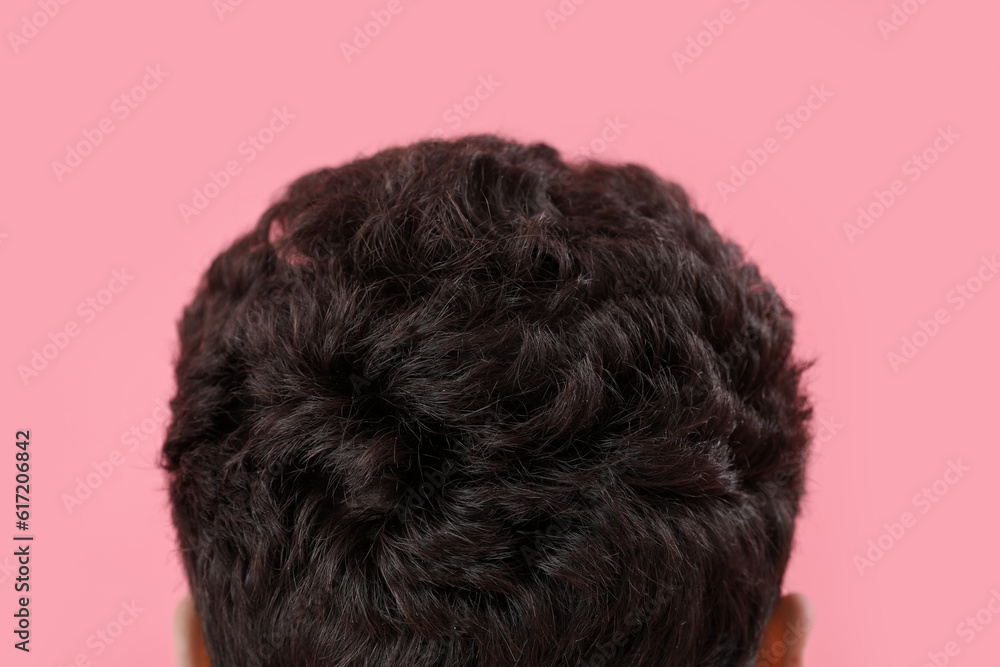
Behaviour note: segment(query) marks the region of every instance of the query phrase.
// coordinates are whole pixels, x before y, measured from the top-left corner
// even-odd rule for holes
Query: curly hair
[[[753,660],[782,585],[800,505],[813,410],[801,376],[814,362],[793,357],[793,313],[735,243],[723,239],[680,187],[640,165],[564,161],[553,147],[485,134],[395,146],[335,168],[321,168],[296,179],[250,230],[214,259],[177,324],[176,391],[162,455],[178,542],[213,666],[527,667],[624,665],[638,667],[742,666]]]

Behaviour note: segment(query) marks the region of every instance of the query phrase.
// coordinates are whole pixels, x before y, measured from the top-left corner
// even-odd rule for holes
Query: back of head
[[[792,314],[737,246],[722,239],[679,187],[638,165],[566,164],[550,146],[481,135],[402,146],[299,177],[251,230],[215,259],[179,323],[176,389],[163,455],[182,556],[213,666],[543,667],[560,665],[743,666],[753,659],[786,568],[801,496],[811,408],[800,384],[808,363],[792,358]]]

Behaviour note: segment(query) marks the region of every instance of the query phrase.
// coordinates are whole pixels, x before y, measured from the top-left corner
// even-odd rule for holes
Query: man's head
[[[214,667],[270,665],[481,667],[588,665],[747,667],[761,648],[768,617],[782,628],[810,615],[796,597],[778,601],[801,499],[812,409],[800,381],[810,363],[792,358],[793,315],[736,245],[721,238],[680,188],[638,165],[566,164],[552,147],[484,135],[417,143],[302,176],[265,212],[257,226],[214,260],[178,325],[177,389],[163,453],[173,515],[194,604],[181,618],[196,619]]]

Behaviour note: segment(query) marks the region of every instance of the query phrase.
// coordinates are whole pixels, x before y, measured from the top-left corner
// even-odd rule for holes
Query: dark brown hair
[[[722,239],[679,187],[637,164],[565,163],[551,146],[478,135],[413,143],[299,177],[249,232],[213,260],[178,325],[177,387],[162,458],[183,560],[214,667],[331,665],[384,667],[743,666],[754,658],[788,563],[803,484],[812,408],[800,384],[809,362],[793,359],[793,316],[737,245]]]

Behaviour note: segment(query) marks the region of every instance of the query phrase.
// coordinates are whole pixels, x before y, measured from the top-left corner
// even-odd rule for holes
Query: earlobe
[[[757,659],[754,663],[754,667],[802,667],[804,663],[805,644],[815,620],[815,611],[808,599],[801,594],[793,593],[784,596],[779,600],[765,628],[764,636]]]
[[[210,667],[210,662],[205,648],[200,619],[195,608],[193,599],[189,593],[179,601],[173,616],[173,630],[175,650],[175,663],[177,667]]]

